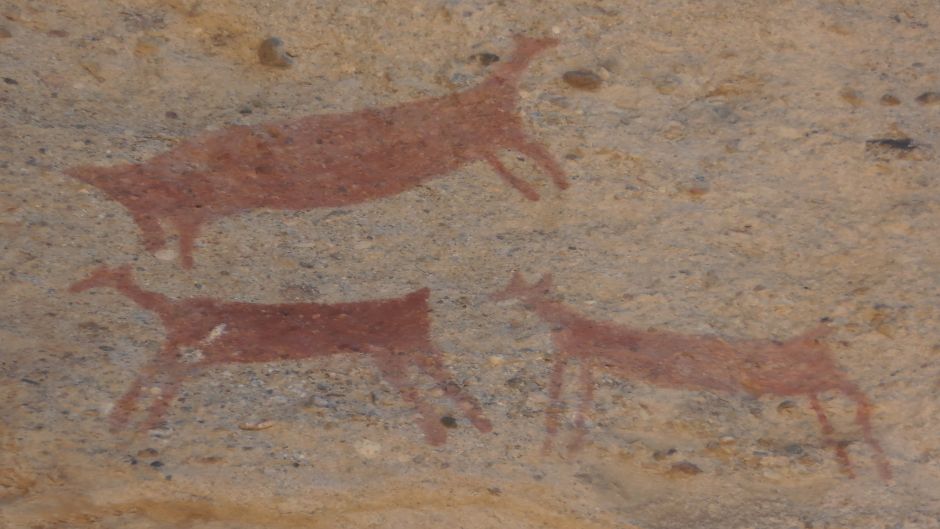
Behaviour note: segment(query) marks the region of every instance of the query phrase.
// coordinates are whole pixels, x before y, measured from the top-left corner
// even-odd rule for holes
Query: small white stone
[[[355,451],[364,458],[371,459],[375,457],[381,452],[381,445],[373,441],[365,439],[361,439],[354,444]]]
[[[175,250],[168,248],[163,249],[159,250],[154,254],[157,259],[164,261],[174,261],[177,257],[177,253]]]

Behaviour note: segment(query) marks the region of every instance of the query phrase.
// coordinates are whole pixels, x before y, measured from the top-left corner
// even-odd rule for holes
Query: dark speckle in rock
[[[154,468],[160,468],[164,466],[164,465],[161,461],[157,460],[150,463],[150,466]]]
[[[592,71],[586,70],[573,70],[564,73],[562,79],[569,85],[575,88],[585,90],[595,90],[601,87],[602,81],[601,77]]]
[[[500,57],[498,55],[491,53],[485,52],[483,53],[479,53],[472,56],[474,58],[481,64],[484,66],[488,66],[499,61]]]
[[[4,77],[3,80],[6,84],[14,85],[18,85],[18,81],[17,81],[14,79],[6,77]]]
[[[798,444],[790,444],[785,447],[786,453],[792,455],[800,455],[804,453],[804,450],[802,446]]]
[[[918,144],[909,138],[878,138],[866,141],[865,150],[866,156],[871,159],[886,161],[893,159],[902,159],[907,158],[918,149]]]
[[[678,451],[674,448],[671,448],[667,450],[658,450],[653,453],[653,458],[658,461],[665,459],[670,456],[674,455]]]
[[[63,38],[68,36],[68,32],[64,30],[59,29],[48,31],[48,35],[55,37]]]
[[[916,148],[916,145],[912,139],[908,138],[901,138],[897,139],[879,139],[867,140],[865,144],[871,145],[875,145],[888,148],[908,151]]]
[[[454,417],[450,416],[443,416],[440,420],[441,424],[448,428],[457,428],[457,421]]]
[[[247,115],[252,114],[253,110],[249,107],[244,107],[239,110],[239,113],[243,115]]]
[[[940,104],[940,92],[925,92],[916,98],[917,102],[923,105],[933,105]]]
[[[165,117],[169,119],[178,119],[178,117],[179,117],[177,113],[172,111],[168,111],[165,113]]]
[[[283,42],[280,38],[274,37],[270,37],[263,41],[258,49],[258,57],[262,65],[284,68],[289,67],[294,63],[292,57],[285,51]]]

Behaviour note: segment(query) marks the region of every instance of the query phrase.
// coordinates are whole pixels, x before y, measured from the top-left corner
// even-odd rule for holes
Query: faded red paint
[[[71,286],[72,293],[98,287],[113,287],[143,308],[158,315],[167,333],[163,347],[142,370],[130,388],[118,402],[111,416],[113,427],[123,427],[129,420],[145,387],[156,386],[161,390],[152,403],[144,427],[153,427],[161,421],[183,382],[208,367],[219,364],[268,362],[305,359],[336,354],[368,355],[378,367],[384,379],[398,390],[404,399],[414,405],[422,416],[419,422],[429,444],[445,443],[447,434],[434,409],[410,380],[408,369],[412,367],[429,376],[459,405],[475,427],[482,432],[491,432],[491,424],[483,415],[476,399],[463,393],[442,360],[442,354],[431,341],[428,299],[429,291],[426,287],[399,298],[335,304],[300,303],[284,304],[260,304],[218,301],[210,298],[172,299],[158,293],[143,290],[135,283],[129,265],[117,269],[99,268],[87,278]],[[186,351],[200,353],[187,361]]]
[[[519,79],[532,58],[541,51],[556,44],[556,40],[516,37],[516,52],[480,84],[463,92],[386,107],[339,114],[314,115],[295,120],[248,126],[234,126],[184,142],[144,163],[109,167],[77,167],[65,172],[98,188],[128,209],[143,234],[143,243],[150,252],[166,246],[165,222],[177,230],[183,266],[191,268],[193,247],[201,226],[214,219],[254,208],[298,210],[349,205],[398,194],[474,161],[487,161],[503,179],[532,201],[539,198],[534,188],[511,173],[496,157],[501,150],[512,149],[532,158],[563,190],[568,184],[563,171],[546,149],[527,136],[517,111]]]
[[[547,274],[535,285],[527,284],[517,272],[503,291],[493,295],[494,299],[518,298],[551,327],[551,334],[556,351],[549,388],[551,402],[547,412],[548,448],[558,428],[564,370],[571,360],[577,360],[580,366],[581,402],[575,419],[578,432],[571,448],[578,449],[586,431],[584,420],[593,402],[594,381],[592,371],[598,365],[625,379],[636,380],[663,387],[752,395],[807,396],[817,416],[828,445],[832,446],[844,471],[854,477],[851,463],[843,445],[833,440],[834,430],[819,402],[818,394],[828,391],[840,392],[857,402],[856,421],[873,451],[881,476],[888,480],[892,473],[880,444],[874,436],[870,420],[872,405],[866,395],[839,370],[822,340],[832,329],[823,325],[784,342],[765,340],[726,340],[708,335],[685,335],[666,331],[642,330],[614,323],[589,319],[550,297],[551,277]]]

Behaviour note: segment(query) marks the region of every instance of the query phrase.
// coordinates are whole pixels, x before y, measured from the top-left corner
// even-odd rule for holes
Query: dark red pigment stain
[[[189,140],[145,163],[105,167],[76,167],[65,173],[98,188],[129,211],[141,231],[144,245],[151,253],[166,246],[165,223],[177,230],[183,267],[193,266],[193,247],[201,226],[214,219],[254,208],[293,210],[343,206],[395,195],[475,161],[488,162],[502,178],[529,200],[538,200],[536,189],[507,170],[496,155],[507,148],[528,156],[550,175],[561,190],[569,186],[563,171],[546,149],[526,136],[517,109],[519,79],[534,55],[558,43],[553,39],[538,39],[516,36],[516,49],[510,60],[500,63],[492,75],[473,88],[443,96],[387,107],[340,114],[313,115],[296,120],[248,126],[234,126]]]
[[[891,479],[891,469],[880,444],[873,434],[870,417],[873,406],[865,394],[853,383],[847,380],[831,358],[828,347],[821,340],[833,330],[823,325],[784,342],[765,340],[725,340],[709,335],[686,335],[665,331],[637,329],[609,322],[593,320],[550,298],[551,276],[547,275],[534,285],[527,284],[517,272],[504,290],[493,295],[494,299],[518,298],[550,326],[555,354],[549,389],[551,402],[546,414],[547,449],[558,429],[564,371],[571,360],[577,360],[580,368],[581,399],[575,422],[578,431],[570,449],[579,449],[586,433],[585,418],[593,402],[594,381],[592,371],[598,365],[625,379],[642,381],[657,386],[733,394],[794,396],[806,395],[817,417],[828,445],[834,448],[838,460],[845,474],[855,477],[845,446],[833,439],[834,430],[818,399],[819,394],[828,391],[840,392],[857,402],[855,423],[861,427],[866,441],[871,446],[882,479]]]
[[[492,428],[475,399],[463,393],[442,360],[442,354],[431,341],[427,287],[398,298],[334,304],[301,303],[283,304],[260,304],[218,301],[210,298],[171,299],[161,294],[143,290],[135,283],[129,265],[114,269],[100,267],[87,278],[72,285],[69,291],[78,292],[97,287],[113,287],[141,307],[158,315],[166,331],[166,340],[162,348],[141,371],[129,389],[118,402],[110,418],[115,429],[127,425],[145,387],[155,386],[160,388],[150,407],[144,428],[151,428],[159,424],[185,380],[216,364],[269,362],[304,359],[336,354],[368,355],[379,369],[383,378],[400,392],[404,399],[415,406],[421,417],[418,423],[430,444],[438,445],[446,442],[447,432],[434,409],[410,379],[408,369],[413,367],[435,380],[440,388],[453,399],[480,432],[489,432]]]

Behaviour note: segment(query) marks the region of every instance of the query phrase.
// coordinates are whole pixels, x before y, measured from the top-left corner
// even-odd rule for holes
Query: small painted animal
[[[160,390],[153,400],[144,427],[151,428],[159,424],[184,381],[213,365],[301,360],[337,354],[348,354],[370,357],[388,383],[398,390],[404,399],[416,407],[421,416],[419,423],[429,444],[439,445],[446,441],[447,433],[434,409],[411,380],[408,371],[412,367],[435,380],[444,393],[454,400],[479,431],[488,433],[492,428],[475,399],[463,392],[442,360],[442,353],[431,341],[428,299],[429,289],[423,288],[399,298],[332,304],[302,303],[280,304],[261,304],[218,301],[210,298],[172,299],[158,293],[144,290],[135,283],[129,265],[114,269],[103,267],[95,270],[87,278],[72,285],[69,291],[78,292],[97,287],[111,287],[159,317],[166,331],[166,340],[161,350],[155,354],[117,403],[111,415],[112,426],[117,429],[127,424],[144,389],[154,385]]]
[[[513,149],[529,157],[551,176],[558,189],[569,186],[563,170],[543,146],[528,137],[518,112],[518,82],[533,56],[557,43],[554,39],[537,39],[517,36],[515,53],[480,84],[464,91],[389,107],[338,114],[313,115],[294,120],[247,126],[232,126],[184,142],[144,163],[104,167],[85,166],[69,169],[65,173],[98,188],[126,208],[141,231],[144,245],[152,253],[166,246],[165,223],[177,230],[183,267],[192,267],[194,243],[202,226],[215,219],[256,208],[294,210],[346,206],[398,194],[478,160],[489,163],[502,178],[529,200],[538,200],[536,189],[510,172],[497,157],[502,150]]]
[[[551,275],[545,275],[535,284],[527,284],[521,274],[515,273],[507,287],[491,297],[498,300],[517,298],[550,326],[555,352],[549,389],[550,404],[546,414],[547,449],[558,428],[565,367],[574,359],[580,364],[581,401],[576,417],[577,434],[571,448],[578,449],[586,432],[585,418],[593,401],[594,381],[592,371],[598,365],[623,378],[662,387],[733,394],[792,396],[806,396],[819,421],[827,444],[833,447],[843,471],[854,478],[854,473],[845,447],[831,438],[835,432],[818,399],[820,393],[831,391],[840,392],[857,402],[856,421],[872,451],[880,474],[885,480],[891,477],[891,469],[880,444],[874,435],[870,419],[873,406],[867,396],[838,369],[822,339],[831,332],[831,328],[823,325],[784,342],[768,340],[725,340],[715,336],[682,334],[665,331],[640,329],[605,321],[592,320],[550,297]]]

